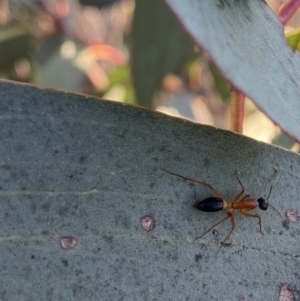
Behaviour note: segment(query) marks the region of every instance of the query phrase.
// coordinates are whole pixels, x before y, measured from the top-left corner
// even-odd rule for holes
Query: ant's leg
[[[232,228],[228,235],[226,237],[221,243],[221,245],[218,249],[215,255],[216,258],[217,256],[217,255],[222,247],[223,245],[224,247],[225,243],[232,233],[235,227],[235,222],[234,213],[232,212],[227,212],[228,216],[229,219],[229,217],[231,218]]]
[[[245,190],[243,185],[241,181],[238,176],[238,173],[235,169],[235,175],[242,189],[240,193],[237,194],[233,200],[232,204],[233,203],[237,202],[242,195],[243,195],[244,191]]]
[[[236,176],[239,183],[242,189],[242,192],[244,192],[244,190],[245,190],[243,185],[240,179],[239,178],[238,174],[240,173],[236,171],[238,170],[235,170],[235,176]]]
[[[273,186],[275,185],[278,179],[279,173],[278,169],[274,167],[273,168],[275,172],[275,179],[270,188],[269,194],[267,198],[267,202],[268,201],[272,191]],[[284,218],[278,210],[270,204],[269,205],[270,207],[277,212],[278,215],[282,218]]]
[[[249,199],[250,195],[249,194],[245,195],[241,200],[238,201],[240,202],[244,201],[248,199]]]
[[[240,212],[244,215],[248,217],[257,218],[258,218],[258,223],[260,227],[260,231],[263,235],[264,233],[262,231],[261,217],[259,215],[255,214],[251,214],[245,211],[241,210]]]
[[[201,181],[186,177],[180,175],[169,171],[165,169],[161,168],[164,171],[172,175],[174,175],[183,179],[193,182],[208,186],[213,192],[216,196],[222,199],[224,199],[220,192],[212,186],[209,184],[205,182]]]
[[[232,216],[229,215],[227,216],[223,219],[216,223],[205,232],[200,236],[194,239],[194,242],[201,238],[211,230],[215,227],[220,224]]]
[[[235,227],[235,222],[234,213],[232,212],[227,212],[229,218],[230,216],[231,220],[232,228],[231,230],[224,240],[221,242],[221,246],[222,244],[223,246],[232,233]]]

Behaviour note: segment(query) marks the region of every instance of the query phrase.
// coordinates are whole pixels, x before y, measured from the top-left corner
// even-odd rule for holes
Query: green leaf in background
[[[294,51],[299,51],[300,49],[300,29],[297,29],[293,31],[287,34],[286,33],[286,38],[287,42]]]
[[[138,0],[136,4],[133,23],[132,36],[132,70],[137,97],[139,104],[148,107],[152,107],[152,102],[154,93],[161,88],[163,77],[169,73],[179,73],[187,61],[195,57],[194,44],[189,38],[179,25],[175,18],[165,5],[161,0]]]
[[[119,87],[124,91],[124,97],[123,102],[131,104],[135,104],[136,103],[135,94],[135,90],[134,92],[131,76],[130,69],[128,65],[124,65],[126,66],[116,66],[114,70],[111,72],[109,76],[110,88]]]
[[[20,58],[27,58],[29,55],[29,53],[32,49],[33,36],[20,24],[15,22],[10,24],[6,26],[1,26],[0,29],[0,72],[3,77],[5,73],[10,72],[13,67],[16,60]]]

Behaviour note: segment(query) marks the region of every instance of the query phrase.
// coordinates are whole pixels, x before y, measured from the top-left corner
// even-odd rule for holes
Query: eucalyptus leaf
[[[236,214],[236,228],[229,240],[230,245],[222,248],[216,258],[216,252],[231,227],[229,221],[220,225],[195,243],[193,239],[201,234],[217,221],[226,216],[226,212],[206,213],[192,208],[195,201],[213,195],[207,187],[167,174],[162,168],[186,176],[208,182],[219,190],[226,199],[231,200],[241,189],[233,173],[238,170],[246,191],[254,198],[267,197],[271,184],[274,180],[274,167],[279,170],[279,179],[273,188],[270,203],[283,214],[289,209],[299,210],[299,192],[300,158],[297,154],[250,139],[234,133],[173,118],[150,110],[80,95],[2,81],[0,85],[0,189],[0,299],[12,301],[29,300],[225,300],[277,300],[284,287],[298,299],[299,288],[298,266],[300,247],[299,236],[299,223],[290,223],[278,216],[274,210],[261,211],[263,236],[259,231],[257,220]]]
[[[292,51],[287,43],[283,32],[283,28],[276,16],[264,1],[260,0],[243,1],[231,0],[185,0],[165,0],[187,32],[199,46],[206,50],[227,79],[237,88],[252,99],[261,110],[278,125],[286,133],[298,141],[300,141],[300,60],[299,54]]]

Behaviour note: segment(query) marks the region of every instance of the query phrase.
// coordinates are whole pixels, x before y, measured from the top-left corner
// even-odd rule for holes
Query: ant
[[[261,197],[256,200],[256,199],[251,198],[249,194],[243,195],[245,190],[243,185],[238,175],[238,171],[235,171],[235,175],[240,185],[242,190],[235,196],[232,202],[226,201],[219,191],[209,184],[205,182],[182,176],[178,174],[169,171],[165,169],[162,170],[172,175],[174,175],[186,180],[204,185],[210,188],[216,196],[207,198],[201,201],[195,202],[197,203],[193,206],[197,209],[206,212],[215,212],[227,209],[227,216],[213,225],[205,232],[200,236],[194,239],[194,242],[200,239],[215,227],[230,218],[232,227],[231,230],[222,242],[220,247],[217,252],[218,253],[221,247],[226,245],[225,243],[228,239],[232,233],[235,227],[235,216],[234,218],[235,211],[238,211],[247,217],[253,218],[257,218],[261,233],[263,234],[262,229],[261,217],[258,215],[249,213],[249,211],[253,210],[258,207],[262,210],[267,210],[269,205],[271,207],[281,216],[281,215],[275,208],[270,205],[268,201],[272,191],[272,189],[276,182],[278,178],[278,170],[274,168],[276,174],[275,179],[272,185],[271,185],[268,197],[265,199]]]

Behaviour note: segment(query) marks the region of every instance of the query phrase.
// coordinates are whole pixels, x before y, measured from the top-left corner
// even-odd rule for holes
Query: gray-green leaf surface
[[[230,229],[230,222],[221,225],[197,242],[192,241],[227,213],[204,213],[193,208],[194,201],[213,195],[206,187],[188,182],[163,172],[162,168],[207,182],[216,187],[230,201],[240,189],[233,171],[238,170],[247,192],[254,197],[266,197],[274,175],[273,166],[279,169],[280,177],[273,190],[270,201],[282,214],[289,209],[299,209],[299,191],[300,159],[299,155],[249,139],[233,133],[172,118],[149,110],[74,94],[61,92],[1,81],[0,86],[0,213],[0,300],[18,301],[23,300],[146,300],[277,300],[283,284],[292,289],[295,298],[299,298],[299,223],[287,223],[271,209],[261,213],[264,235],[260,234],[257,221],[237,214],[237,226],[229,241],[230,245],[221,249],[216,259],[215,254],[221,241]],[[146,230],[152,220],[153,229]]]

